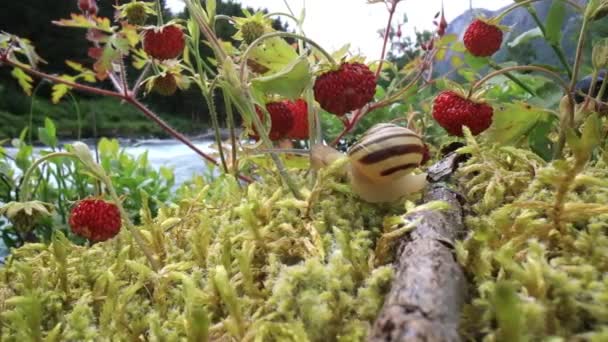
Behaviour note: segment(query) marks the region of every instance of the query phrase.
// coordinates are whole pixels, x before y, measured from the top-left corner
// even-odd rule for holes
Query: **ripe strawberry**
[[[319,76],[314,85],[314,90],[315,98],[323,109],[331,113],[341,116],[351,111],[361,108],[374,98],[376,86],[376,78],[373,72],[365,65],[360,63],[342,63],[338,70],[329,71]]]
[[[464,43],[468,51],[475,56],[482,57],[491,56],[500,49],[503,38],[503,32],[496,26],[482,20],[476,18],[468,27],[464,35]]]
[[[288,101],[287,104],[290,109],[294,122],[291,130],[288,132],[287,137],[294,139],[309,139],[309,130],[308,115],[307,102],[302,99],[299,99],[294,102]]]
[[[289,106],[287,105],[287,101],[282,101],[280,102],[271,102],[266,104],[266,108],[270,114],[271,124],[271,128],[269,134],[269,138],[274,141],[285,138],[287,134],[291,129],[295,120]],[[264,114],[261,109],[256,106],[256,112],[263,122],[264,118]],[[253,137],[257,139],[257,131]]]
[[[177,85],[177,81],[174,75],[170,73],[168,73],[163,76],[159,76],[154,78],[152,88],[154,91],[163,96],[169,96],[173,95],[176,91],[178,87]]]
[[[98,7],[96,3],[96,0],[78,0],[78,7],[84,14],[89,15],[96,15],[98,11]]]
[[[174,25],[165,25],[165,26],[144,30],[143,47],[145,52],[152,57],[160,60],[164,60],[177,58],[182,52],[185,46],[184,34],[178,26]]]
[[[72,209],[69,222],[72,231],[76,234],[95,242],[107,240],[115,236],[119,233],[121,226],[121,218],[119,210],[115,204],[98,199],[90,198],[79,201]]]
[[[432,111],[432,115],[437,122],[452,135],[459,136],[463,135],[462,127],[467,126],[471,131],[474,136],[486,130],[492,124],[493,108],[489,105],[482,102],[475,102],[471,99],[467,99],[453,91],[449,90],[443,92],[435,98]]]

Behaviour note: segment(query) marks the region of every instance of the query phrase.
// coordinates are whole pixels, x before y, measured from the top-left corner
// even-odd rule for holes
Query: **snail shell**
[[[350,148],[347,152],[349,160],[346,170],[353,191],[364,200],[373,203],[394,201],[407,194],[420,191],[426,184],[426,174],[412,175],[411,172],[419,166],[423,158],[424,144],[420,136],[407,128],[392,124],[383,123],[375,125],[366,132],[357,143]],[[343,154],[327,146],[317,145],[312,148],[313,167],[317,168],[328,165]]]
[[[352,167],[362,174],[377,183],[383,183],[393,181],[409,173],[419,166],[423,158],[424,144],[421,138],[410,129],[392,124],[383,123],[375,125],[368,130],[357,143],[350,148],[347,153],[351,161]]]

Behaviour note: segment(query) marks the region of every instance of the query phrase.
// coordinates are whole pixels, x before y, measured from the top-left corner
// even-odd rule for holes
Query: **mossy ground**
[[[460,171],[460,183],[473,210],[465,220],[470,231],[467,238],[458,245],[458,257],[468,273],[476,291],[463,313],[462,333],[465,339],[491,341],[537,341],[550,339],[554,341],[608,341],[608,204],[608,154],[598,153],[595,160],[578,170],[574,157],[547,163],[531,152],[511,147],[484,147],[470,138],[464,152],[472,153],[472,158]],[[563,197],[558,195],[561,188],[566,190]]]
[[[126,229],[113,240],[87,247],[75,246],[58,233],[50,246],[32,243],[14,251],[0,273],[0,341],[45,340],[104,340],[199,341],[210,340],[297,341],[360,341],[364,340],[389,288],[393,273],[382,237],[394,227],[396,217],[414,206],[411,202],[389,205],[371,205],[358,200],[340,179],[323,174],[314,188],[302,173],[295,177],[305,199],[297,200],[278,183],[278,175],[271,173],[244,189],[230,176],[223,176],[208,185],[198,180],[180,190],[177,203],[163,206],[154,218],[145,205],[141,210],[142,224],[139,228],[164,267],[153,271]],[[471,138],[461,152],[471,153],[471,159],[461,167],[454,180],[471,204],[466,220],[469,230],[466,238],[457,244],[457,258],[466,271],[475,291],[463,311],[461,333],[465,340],[503,341],[570,340],[608,341],[608,155],[601,153],[583,167],[573,158],[547,163],[528,150],[480,145]]]
[[[124,229],[115,239],[88,247],[74,245],[58,234],[51,245],[31,244],[14,251],[0,273],[0,341],[42,340],[101,340],[202,341],[206,340],[307,341],[359,341],[364,339],[381,305],[392,278],[392,268],[375,257],[376,242],[383,232],[385,216],[403,213],[405,207],[368,205],[354,197],[345,186],[330,177],[312,193],[303,176],[297,178],[302,190],[310,200],[298,201],[277,183],[278,178],[273,175],[242,190],[231,177],[221,177],[211,184],[194,184],[181,190],[182,200],[170,206],[162,207],[155,218],[143,207],[141,230],[164,266],[156,272],[150,268],[128,231]]]

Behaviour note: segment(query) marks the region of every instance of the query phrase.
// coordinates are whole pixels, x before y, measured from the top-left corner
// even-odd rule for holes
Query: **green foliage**
[[[4,88],[0,86],[0,123],[0,139],[17,137],[28,122],[28,117],[31,109],[32,133],[36,134],[35,127],[45,125],[45,117],[51,119],[57,125],[57,138],[92,137],[96,136],[119,137],[167,137],[167,133],[163,131],[134,108],[111,98],[99,98],[75,97],[77,104],[69,95],[57,104],[54,104],[43,95],[44,87],[33,97],[25,97],[17,90],[11,87]],[[159,112],[160,117],[185,134],[198,134],[208,126],[205,122],[194,122],[166,112]]]
[[[82,241],[68,233],[67,216],[72,203],[79,199],[98,194],[99,189],[94,179],[85,170],[80,163],[68,158],[54,158],[35,173],[30,185],[34,190],[33,195],[46,203],[53,203],[57,210],[58,215],[54,217],[44,217],[29,224],[26,230],[14,222],[0,225],[0,230],[5,244],[10,247],[22,245],[26,241],[49,241],[53,231],[62,231],[76,241]],[[125,196],[123,204],[133,219],[138,222],[140,218],[140,209],[144,202],[150,200],[150,208],[154,213],[159,206],[169,202],[175,197],[172,191],[175,179],[172,170],[163,166],[157,171],[150,165],[146,152],[136,158],[126,153],[119,145],[118,141],[102,138],[97,146],[101,165],[110,176],[119,195]],[[22,133],[20,139],[14,139],[11,144],[16,150],[13,157],[5,149],[0,147],[0,203],[7,203],[20,200],[22,176],[38,156],[71,148],[70,144],[60,147],[57,142],[56,127],[52,120],[46,118],[44,127],[38,128],[39,140],[46,145],[37,150],[25,141],[26,129]]]

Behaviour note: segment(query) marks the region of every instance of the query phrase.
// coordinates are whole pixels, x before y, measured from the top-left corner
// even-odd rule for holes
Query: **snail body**
[[[407,128],[392,124],[382,123],[372,127],[346,152],[349,159],[345,170],[352,188],[359,197],[368,202],[374,203],[394,201],[405,195],[419,191],[426,185],[426,174],[412,175],[412,171],[419,166],[423,158],[424,144],[421,138],[415,133]],[[315,145],[312,150],[313,167],[319,168],[330,164],[343,155],[338,151],[323,145]]]

